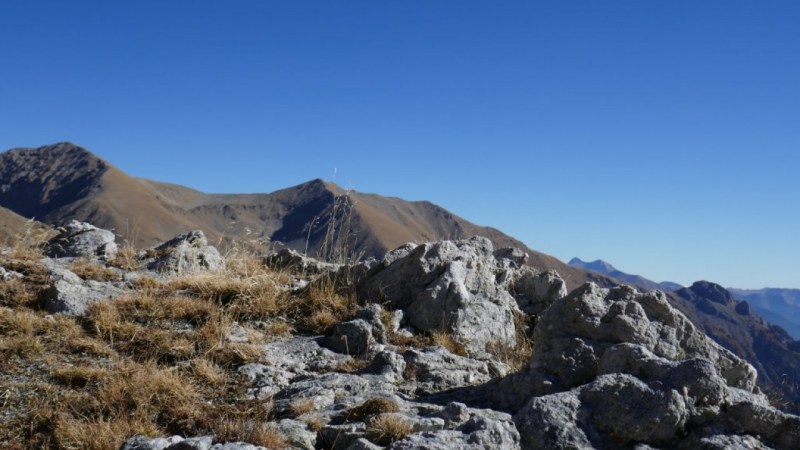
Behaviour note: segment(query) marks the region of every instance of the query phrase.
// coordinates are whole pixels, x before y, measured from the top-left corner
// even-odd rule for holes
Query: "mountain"
[[[650,290],[656,290],[671,291],[683,288],[683,286],[679,284],[671,282],[664,282],[658,283],[637,275],[630,274],[617,270],[614,266],[607,262],[602,260],[597,260],[589,262],[584,261],[576,257],[570,260],[568,265],[599,273],[621,281],[626,284],[635,285]]]
[[[737,301],[731,293],[721,286],[705,281],[698,281],[688,287],[668,293],[670,303],[681,311],[699,328],[717,342],[750,362],[758,371],[760,381],[767,389],[780,394],[791,403],[791,408],[795,411],[800,410],[800,341],[796,341],[780,327],[772,324],[757,315],[751,308],[747,301]]]
[[[0,154],[0,204],[20,215],[58,226],[72,219],[90,222],[100,227],[114,230],[121,241],[128,241],[139,247],[149,246],[191,229],[202,229],[211,241],[223,245],[237,237],[270,242],[272,246],[292,248],[316,256],[341,260],[355,256],[380,257],[387,251],[411,241],[417,242],[481,235],[490,238],[497,247],[516,246],[530,254],[529,264],[543,270],[556,269],[571,289],[587,281],[594,281],[602,285],[614,284],[607,277],[569,266],[555,258],[529,249],[521,242],[493,228],[476,225],[430,202],[414,201],[344,190],[334,184],[316,180],[270,193],[258,194],[211,194],[175,184],[135,178],[83,148],[65,142],[36,148],[16,148]]]
[[[771,322],[782,327],[792,336],[796,339],[800,339],[800,289],[790,289],[768,288],[756,290],[749,290],[729,288],[729,291],[738,299],[745,300],[762,316]]]

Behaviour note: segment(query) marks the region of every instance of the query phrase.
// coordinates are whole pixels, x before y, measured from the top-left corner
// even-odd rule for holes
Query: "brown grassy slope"
[[[29,220],[5,208],[0,207],[0,246],[9,246],[13,244],[12,240],[17,236],[19,236],[30,222]]]

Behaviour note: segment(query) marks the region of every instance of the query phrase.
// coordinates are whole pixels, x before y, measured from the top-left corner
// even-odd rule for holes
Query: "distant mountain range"
[[[800,342],[796,342],[781,328],[770,324],[750,310],[750,303],[736,301],[723,287],[700,281],[685,289],[676,283],[659,283],[619,271],[604,261],[585,262],[575,258],[568,265],[551,256],[529,249],[521,242],[493,228],[476,225],[430,202],[414,201],[344,190],[334,184],[316,180],[266,194],[210,194],[170,183],[134,178],[82,148],[66,142],[37,148],[18,148],[0,154],[0,207],[0,230],[16,231],[30,217],[55,227],[73,219],[90,222],[101,227],[115,230],[121,242],[128,241],[139,247],[149,246],[191,229],[201,229],[214,241],[224,246],[237,237],[266,241],[277,248],[286,247],[327,259],[342,259],[354,255],[381,257],[387,251],[405,243],[482,235],[492,240],[496,247],[516,247],[528,252],[530,265],[541,270],[556,270],[565,280],[570,290],[588,281],[607,286],[623,283],[645,288],[668,291],[668,299],[707,334],[756,366],[763,386],[778,392],[791,402],[793,410],[800,410]],[[786,310],[769,309],[779,315],[791,310],[797,302],[786,297]],[[761,308],[759,301],[747,299],[758,312]],[[772,298],[759,290],[757,298]],[[794,382],[786,384],[787,375]]]
[[[576,257],[570,260],[568,264],[571,266],[576,267],[606,275],[621,281],[625,283],[641,287],[650,290],[656,290],[671,291],[683,288],[683,286],[677,283],[671,282],[655,282],[640,276],[626,273],[618,270],[608,262],[601,260],[597,260],[589,262],[584,261]]]
[[[757,312],[763,317],[773,323],[782,327],[791,335],[796,339],[800,339],[800,289],[788,289],[768,288],[756,290],[749,290],[729,288],[730,292],[737,298],[748,301]]]

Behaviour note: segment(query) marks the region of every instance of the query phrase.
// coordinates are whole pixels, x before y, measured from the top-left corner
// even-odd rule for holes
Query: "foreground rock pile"
[[[713,342],[672,306],[661,292],[642,293],[625,285],[607,290],[589,283],[567,294],[565,282],[554,272],[539,272],[525,265],[526,255],[514,249],[494,249],[489,239],[474,239],[401,246],[379,261],[370,260],[354,266],[338,266],[314,261],[287,250],[264,259],[265,263],[292,276],[285,290],[307,290],[330,281],[353,290],[361,307],[323,336],[294,335],[274,339],[260,347],[265,362],[244,364],[235,368],[246,384],[247,400],[272,404],[271,425],[287,447],[305,449],[598,448],[799,448],[800,418],[774,409],[756,385],[756,371],[745,361]],[[77,255],[108,262],[116,256],[103,232],[85,224],[72,224],[60,239],[59,258],[47,261],[52,282],[46,306],[54,313],[81,315],[91,302],[112,301],[145,274],[167,277],[189,272],[224,269],[225,262],[199,232],[188,233],[134,257],[139,270],[122,272],[116,281],[86,282],[70,272],[64,262]],[[125,450],[198,449],[241,450],[261,448],[244,442],[219,442],[215,436],[132,437],[122,446]],[[528,348],[522,367],[510,355]]]

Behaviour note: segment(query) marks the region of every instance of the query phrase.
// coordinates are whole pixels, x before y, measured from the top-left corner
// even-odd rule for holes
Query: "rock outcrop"
[[[43,294],[43,301],[45,308],[48,312],[77,316],[81,316],[85,314],[89,305],[96,302],[111,300],[124,294],[126,290],[123,283],[96,281],[92,280],[84,280],[71,271],[51,264],[49,272],[50,286]]]
[[[747,363],[721,347],[694,327],[685,316],[669,305],[664,294],[657,292],[642,294],[627,286],[605,290],[589,283],[557,302],[545,312],[535,330],[533,355],[526,370],[498,383],[506,388],[505,399],[527,397],[528,401],[514,416],[525,448],[612,448],[645,445],[657,447],[691,446],[699,442],[758,442],[762,447],[791,448],[800,440],[800,417],[785,414],[771,407],[756,386],[756,371]]]
[[[359,283],[360,296],[367,301],[386,303],[393,309],[403,309],[406,322],[416,329],[424,332],[443,331],[451,333],[473,351],[484,351],[488,345],[514,345],[517,331],[512,325],[515,314],[520,313],[519,300],[528,310],[545,309],[538,304],[549,302],[565,292],[563,282],[554,274],[542,277],[528,268],[520,268],[526,257],[523,252],[506,249],[496,252],[488,239],[477,237],[469,240],[445,241],[416,245],[406,245],[388,253],[384,259],[368,268]],[[513,296],[509,289],[511,283],[515,283]]]
[[[164,274],[186,274],[201,271],[217,271],[224,268],[225,262],[217,249],[209,245],[203,231],[196,230],[179,235],[172,239],[161,244],[146,252],[144,266],[149,270]]]
[[[52,257],[81,257],[91,259],[109,260],[114,258],[119,250],[115,240],[115,236],[112,231],[100,229],[90,224],[72,220],[66,225],[58,229],[59,234],[49,241],[47,247],[47,254]]]

